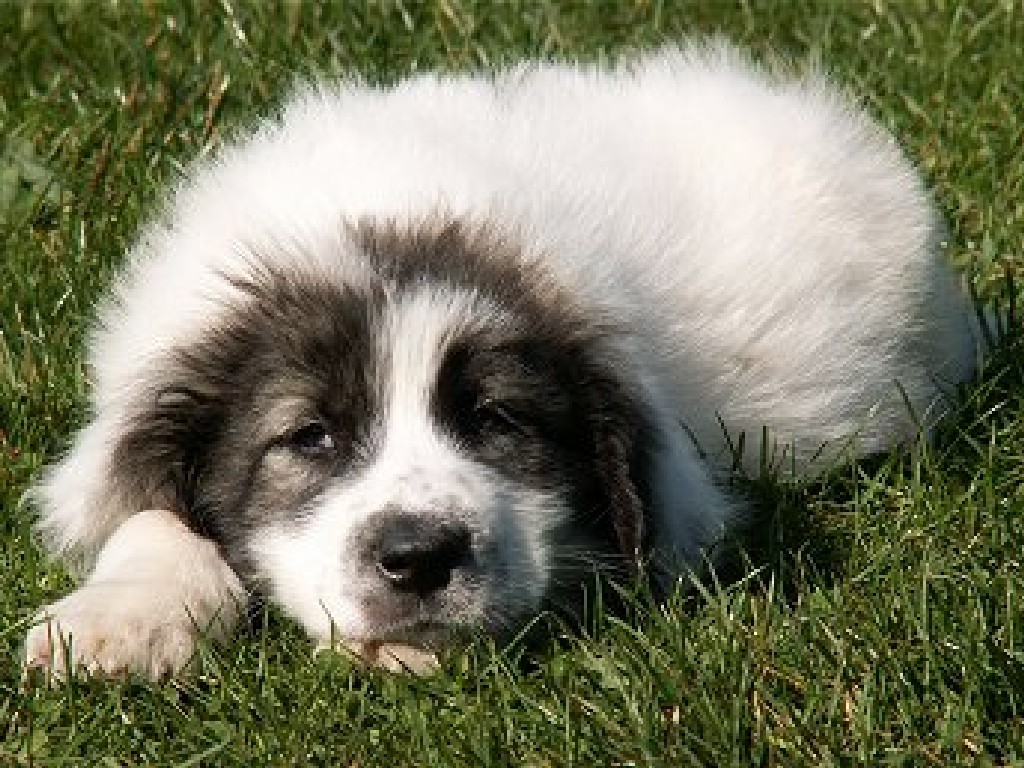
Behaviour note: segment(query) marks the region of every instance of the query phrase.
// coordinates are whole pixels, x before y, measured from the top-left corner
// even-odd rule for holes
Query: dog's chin
[[[455,642],[459,632],[456,626],[425,619],[411,619],[368,627],[356,636],[321,638],[317,641],[317,651],[332,650],[346,652],[368,666],[380,668],[393,672],[408,672],[419,675],[430,674],[439,668],[438,653]]]
[[[419,675],[427,675],[437,671],[441,667],[437,652],[431,649],[411,644],[373,640],[347,640],[326,641],[322,640],[317,644],[317,652],[328,651],[339,651],[349,654],[368,667],[380,668],[390,672],[404,672]]]
[[[445,623],[430,619],[422,618],[371,626],[365,631],[352,636],[353,640],[363,642],[398,643],[426,648],[437,651],[455,643],[459,635],[458,625]]]

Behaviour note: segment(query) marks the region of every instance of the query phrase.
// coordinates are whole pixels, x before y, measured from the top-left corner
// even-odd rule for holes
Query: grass
[[[79,348],[91,306],[163,188],[188,161],[271,107],[295,74],[357,72],[384,82],[418,69],[488,66],[522,56],[574,55],[595,58],[696,33],[723,31],[758,52],[820,58],[888,125],[927,175],[950,222],[950,253],[982,295],[995,296],[1021,268],[1024,239],[1024,8],[1014,2],[871,2],[799,0],[757,3],[676,2],[408,1],[324,5],[190,2],[125,4],[65,1],[0,4],[0,575],[0,765],[763,765],[1024,765],[1024,356],[1012,328],[933,445],[909,447],[881,461],[841,469],[826,483],[808,487],[766,478],[749,484],[765,511],[749,564],[737,579],[702,586],[659,606],[640,601],[633,621],[604,618],[587,634],[554,633],[547,649],[528,655],[478,644],[447,659],[444,675],[412,680],[354,669],[340,657],[313,657],[296,627],[271,612],[262,625],[223,649],[203,648],[195,680],[162,685],[77,679],[53,689],[21,687],[17,659],[27,615],[72,584],[63,570],[45,560],[29,536],[31,513],[18,502],[32,475],[82,421],[86,384]]]

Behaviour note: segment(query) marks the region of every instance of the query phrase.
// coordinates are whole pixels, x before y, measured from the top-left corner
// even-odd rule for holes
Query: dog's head
[[[365,265],[366,280],[341,282],[266,259],[234,284],[234,299],[218,312],[201,340],[172,352],[116,450],[113,466],[143,504],[174,507],[198,530],[218,541],[229,563],[301,621],[314,637],[435,645],[463,626],[500,635],[565,590],[584,582],[596,564],[629,570],[644,547],[647,455],[656,439],[646,409],[608,341],[615,331],[581,315],[556,284],[494,235],[450,223],[408,230],[364,225],[351,232]]]

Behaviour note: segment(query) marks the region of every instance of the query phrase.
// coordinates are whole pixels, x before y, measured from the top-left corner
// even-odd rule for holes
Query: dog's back
[[[650,383],[712,457],[724,452],[722,423],[735,440],[745,433],[747,468],[759,462],[762,428],[769,427],[774,452],[795,445],[797,465],[855,435],[855,452],[876,452],[929,423],[939,391],[970,374],[975,358],[966,302],[940,252],[943,231],[933,203],[894,140],[817,73],[795,78],[768,74],[725,45],[669,50],[614,69],[560,65],[529,65],[491,79],[424,75],[386,91],[348,84],[304,91],[256,139],[228,151],[199,183],[181,191],[175,204],[190,229],[152,235],[134,277],[113,314],[133,316],[133,330],[102,341],[96,360],[101,381],[131,380],[140,347],[154,347],[153,339],[189,337],[189,318],[205,318],[180,302],[208,299],[190,287],[216,271],[244,268],[237,246],[284,249],[299,243],[303,260],[344,250],[305,246],[338,238],[346,221],[445,217],[487,221],[545,262],[576,295],[634,334],[632,354],[649,373]],[[152,311],[170,302],[174,311]]]

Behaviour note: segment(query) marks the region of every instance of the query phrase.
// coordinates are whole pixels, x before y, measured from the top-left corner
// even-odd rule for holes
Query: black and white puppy
[[[723,44],[664,50],[613,68],[543,63],[488,76],[421,75],[386,90],[349,81],[300,90],[279,116],[195,168],[140,237],[100,314],[88,348],[94,386],[92,419],[35,487],[42,531],[53,550],[93,569],[82,587],[44,610],[27,637],[26,664],[62,669],[66,656],[56,639],[71,637],[70,659],[93,670],[165,676],[187,664],[198,630],[230,632],[250,590],[266,593],[321,643],[339,639],[374,664],[427,668],[438,650],[467,627],[501,635],[535,614],[553,593],[586,579],[590,564],[652,560],[664,575],[697,563],[741,510],[712,481],[728,433],[744,433],[751,466],[766,448],[803,473],[844,450],[875,453],[912,434],[948,385],[970,374],[975,357],[966,304],[939,253],[941,228],[929,196],[892,139],[821,75],[783,76],[766,73]]]

